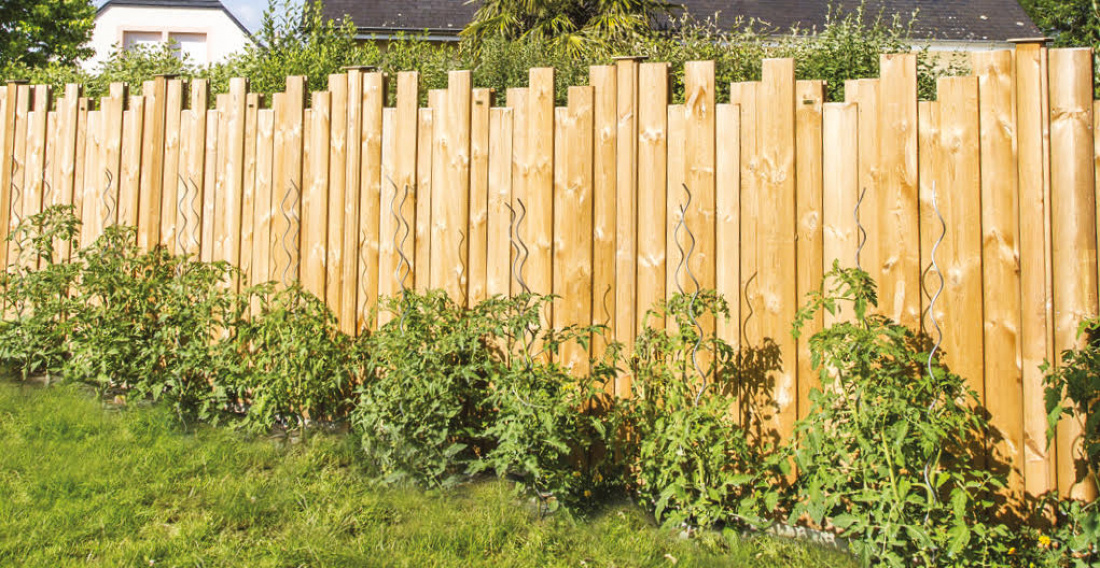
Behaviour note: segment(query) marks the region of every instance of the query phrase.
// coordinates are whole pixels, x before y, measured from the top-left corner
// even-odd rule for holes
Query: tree
[[[565,46],[570,51],[579,52],[594,44],[603,45],[649,34],[660,16],[669,14],[674,6],[662,0],[484,0],[470,23],[461,34],[476,43],[490,37],[501,37],[508,40],[523,38],[546,39]]]
[[[1049,37],[1053,39],[1056,46],[1096,46],[1100,41],[1100,3],[1096,0],[1021,0],[1021,5],[1039,28]]]
[[[95,8],[89,0],[0,0],[0,65],[19,63],[34,67],[42,66],[52,61],[67,65],[92,54],[93,50],[85,45],[90,39],[94,24]]]

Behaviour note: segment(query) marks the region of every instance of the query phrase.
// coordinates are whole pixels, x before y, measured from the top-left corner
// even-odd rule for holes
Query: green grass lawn
[[[815,547],[771,538],[740,539],[712,534],[687,542],[653,526],[640,508],[625,504],[602,506],[588,518],[572,521],[560,515],[542,519],[503,482],[480,482],[442,493],[381,487],[371,481],[348,437],[315,435],[307,444],[287,444],[278,440],[248,439],[226,429],[202,428],[186,434],[170,414],[154,407],[114,411],[74,387],[35,388],[0,381],[0,565],[33,566],[587,566],[854,566],[849,557]]]

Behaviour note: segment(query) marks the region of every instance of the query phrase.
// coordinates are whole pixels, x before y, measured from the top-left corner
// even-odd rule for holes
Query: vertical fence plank
[[[229,90],[226,145],[224,162],[226,167],[225,178],[224,207],[223,224],[224,243],[222,257],[233,265],[240,266],[241,252],[241,228],[242,223],[245,161],[245,137],[248,94],[248,81],[242,78],[230,79]]]
[[[263,109],[258,112],[257,121],[255,204],[253,220],[254,232],[252,250],[251,282],[255,284],[265,283],[271,280],[271,236],[273,216],[272,198],[273,194],[273,173],[275,113],[273,109]]]
[[[637,236],[636,281],[633,286],[637,291],[633,318],[639,332],[645,323],[645,313],[666,297],[666,235],[669,126],[668,122],[669,84],[669,67],[667,63],[643,63],[638,70],[637,140]],[[630,391],[629,377],[621,377],[615,391],[621,396]],[[662,319],[652,319],[648,324],[660,328],[666,324]],[[623,206],[622,192],[625,188],[620,184],[618,205]],[[631,319],[624,318],[618,325],[626,325]],[[625,292],[630,286],[620,287],[619,292]],[[624,116],[620,106],[620,122]],[[620,167],[624,163],[620,154]],[[621,261],[618,268],[625,267]]]
[[[73,173],[73,181],[72,202],[75,219],[82,219],[83,205],[83,190],[85,182],[84,178],[86,155],[88,120],[89,109],[91,102],[89,98],[81,97],[78,102],[75,157]],[[65,245],[65,249],[68,253],[62,258],[71,258],[73,251],[69,249],[69,245]],[[5,251],[4,247],[0,247],[0,251]],[[1,228],[6,231],[6,227]],[[81,242],[77,238],[77,243]]]
[[[276,111],[276,138],[274,150],[275,183],[273,190],[273,206],[276,210],[273,225],[273,261],[274,279],[283,286],[289,285],[299,277],[302,179],[303,164],[302,160],[305,100],[305,78],[301,76],[287,77],[283,109]]]
[[[440,233],[445,230],[446,218],[442,216],[441,209],[445,207],[447,181],[444,148],[447,131],[446,117],[448,96],[446,90],[438,89],[429,92],[429,104],[433,111],[434,124],[431,157],[431,169],[432,187],[431,208],[430,267],[429,288],[438,289],[446,269],[445,260],[441,245],[444,241],[440,240]]]
[[[415,282],[415,267],[414,262],[417,235],[415,231],[416,223],[418,188],[417,184],[419,104],[419,73],[415,71],[398,73],[396,113],[397,186],[401,203],[401,234],[400,251],[406,259],[403,265],[404,281],[400,289],[413,287]]]
[[[688,265],[702,288],[714,290],[715,286],[715,112],[715,61],[692,61],[685,63],[684,71],[685,155],[683,177],[684,183],[691,191],[692,201],[686,212],[686,223],[697,241]],[[711,332],[714,328],[713,318],[706,316],[699,320],[705,332]],[[681,282],[684,289],[690,293],[694,291],[691,283]]]
[[[58,105],[58,115],[59,119],[58,132],[59,139],[55,147],[55,161],[57,165],[57,174],[53,180],[54,198],[53,203],[59,205],[73,205],[77,156],[77,133],[81,115],[80,104],[82,89],[80,85],[68,84],[65,88],[65,97]],[[59,260],[69,259],[69,241],[58,240],[55,244]],[[0,228],[4,224],[0,218]],[[0,110],[0,118],[4,115]]]
[[[589,81],[594,89],[593,116],[594,137],[593,142],[593,185],[592,189],[593,211],[593,271],[592,286],[593,292],[591,324],[607,326],[605,332],[593,338],[592,356],[596,359],[602,357],[608,341],[614,338],[616,309],[616,208],[617,174],[616,163],[617,141],[617,74],[615,66],[592,66]],[[614,382],[610,381],[604,386],[611,395],[614,390]]]
[[[1052,259],[1054,291],[1055,353],[1082,346],[1076,334],[1079,321],[1098,312],[1097,283],[1095,181],[1092,163],[1092,49],[1057,49],[1049,51],[1050,87],[1050,135],[1052,220]],[[1087,500],[1095,497],[1095,489],[1087,479],[1087,466],[1082,450],[1083,416],[1074,416],[1060,421],[1057,432],[1057,463],[1058,489],[1062,495]]]
[[[215,97],[215,105],[218,110],[217,131],[217,148],[215,172],[212,198],[206,202],[212,204],[213,219],[212,232],[212,260],[229,262],[227,251],[228,237],[228,211],[230,198],[228,194],[228,180],[231,176],[228,163],[231,150],[229,141],[230,123],[233,113],[230,93],[222,93]]]
[[[591,324],[593,291],[592,282],[593,211],[592,191],[593,183],[594,87],[569,87],[567,109],[559,109],[559,116],[563,116],[555,135],[559,142],[555,151],[557,168],[554,193],[554,243],[553,292],[560,297],[554,303],[553,315],[555,328],[573,325],[584,326]],[[588,356],[585,349],[575,342],[563,346],[561,354],[562,365],[580,375],[588,372]]]
[[[740,292],[739,320],[735,323],[739,327],[740,345],[739,357],[743,371],[740,383],[736,385],[739,403],[736,413],[743,427],[750,430],[754,435],[759,435],[759,422],[755,408],[755,385],[764,379],[752,364],[762,347],[757,315],[759,300],[756,284],[757,271],[758,243],[755,221],[758,214],[758,178],[759,160],[757,150],[757,101],[758,83],[745,82],[730,84],[730,101],[739,108],[739,139],[740,161],[738,165],[738,173],[740,180],[740,193],[737,197],[740,214],[738,263],[739,280],[736,284]]]
[[[432,239],[433,266],[437,255],[440,259],[438,274],[434,265],[431,277],[432,287],[444,289],[456,303],[465,304],[467,296],[468,276],[470,167],[471,109],[471,73],[464,71],[449,72],[449,85],[438,124],[437,139],[441,140],[441,156],[435,159],[442,162],[442,179],[436,183],[432,204],[432,217],[436,231]]]
[[[243,163],[243,179],[240,224],[240,258],[239,265],[243,286],[252,283],[249,279],[252,272],[255,232],[254,225],[256,202],[257,154],[257,140],[258,116],[261,101],[260,94],[252,93],[247,96],[246,103]]]
[[[490,111],[488,156],[489,183],[486,272],[487,292],[489,296],[508,296],[510,292],[512,246],[510,236],[512,217],[510,208],[512,201],[512,188],[513,110],[509,108],[494,108]]]
[[[830,270],[834,260],[839,261],[841,267],[854,267],[858,238],[854,215],[859,193],[859,170],[858,155],[859,109],[855,103],[826,103],[823,108],[823,139],[828,142],[822,146],[823,178],[823,270]],[[826,312],[822,325],[831,325],[847,317],[842,313],[840,319]]]
[[[819,288],[823,275],[823,236],[822,232],[823,204],[823,127],[824,82],[815,80],[796,82],[795,112],[796,130],[795,136],[796,172],[796,283],[795,306],[800,306],[810,292]],[[809,347],[809,338],[821,329],[824,317],[819,313],[806,322],[798,341],[797,378],[797,417],[802,418],[808,414],[810,407],[810,390],[821,386],[813,367]]]
[[[939,289],[939,282],[936,275],[931,269],[931,250],[945,229],[935,211],[932,201],[932,191],[934,187],[942,192],[944,187],[940,126],[940,106],[939,102],[921,101],[918,104],[918,130],[920,181],[920,225],[922,280],[922,320],[920,329],[931,336],[933,340],[938,340],[941,334],[936,329],[931,317],[930,300]]]
[[[640,58],[627,57],[615,60],[616,102],[617,122],[616,126],[615,233],[615,278],[614,339],[625,346],[625,356],[630,357],[636,332],[639,328],[641,319],[638,314],[638,283],[639,242],[638,238],[639,204],[639,107]],[[616,379],[613,391],[620,396],[630,396],[630,378],[624,375]]]
[[[882,231],[877,264],[873,274],[879,282],[880,309],[902,325],[916,326],[920,318],[918,189],[917,138],[917,75],[916,54],[884,54],[880,61],[881,71],[879,121],[880,135],[879,148],[883,176],[878,207],[879,227]]]
[[[665,204],[664,230],[665,244],[664,296],[659,300],[668,300],[678,292],[690,294],[695,292],[687,272],[691,269],[686,255],[691,248],[691,238],[699,239],[693,235],[689,237],[690,230],[681,207],[686,204],[687,194],[684,189],[685,184],[686,142],[686,127],[687,123],[684,104],[667,105],[667,165],[666,186],[663,193]],[[675,318],[666,318],[664,323],[669,332],[677,332],[677,324]],[[685,227],[678,230],[682,221]]]
[[[5,242],[10,231],[13,187],[12,182],[15,166],[14,154],[15,142],[15,120],[18,95],[18,85],[14,83],[8,83],[3,90],[3,97],[0,101],[0,144],[0,243]],[[0,244],[0,267],[6,267],[8,259],[8,247]]]
[[[374,327],[368,316],[377,303],[379,274],[379,222],[381,210],[381,164],[383,108],[386,90],[384,74],[375,72],[364,74],[362,97],[362,110],[360,194],[359,217],[359,241],[355,249],[358,253],[358,299],[356,315],[358,331]]]
[[[165,146],[163,162],[161,217],[160,233],[158,242],[164,244],[169,251],[175,251],[179,196],[181,163],[180,164],[181,146],[181,126],[183,102],[183,82],[177,78],[167,82],[165,96]],[[140,206],[140,196],[137,205]]]
[[[398,257],[396,244],[401,237],[398,217],[401,190],[397,184],[396,163],[397,165],[396,130],[397,108],[383,108],[382,133],[382,149],[381,153],[382,183],[380,191],[380,210],[379,227],[378,296],[380,301],[384,298],[393,298],[399,296]],[[379,311],[377,324],[381,327],[393,319],[393,313],[386,311]]]
[[[423,108],[418,111],[417,170],[417,193],[415,235],[414,285],[418,291],[423,292],[430,288],[432,223],[433,163],[434,119],[432,108]]]
[[[993,438],[1000,441],[993,449],[994,460],[1007,464],[1008,490],[1016,505],[1024,493],[1023,470],[1024,449],[1023,410],[1023,392],[1021,368],[1019,249],[1018,219],[1019,215],[1017,173],[1016,110],[1016,78],[1013,53],[1007,50],[988,52],[974,52],[973,57],[974,72],[979,81],[979,108],[981,155],[981,221],[982,225],[985,352],[984,370],[987,396],[986,403],[995,432]]]
[[[513,112],[512,185],[513,207],[517,210],[516,229],[516,238],[526,246],[529,241],[530,230],[527,226],[526,211],[529,204],[526,189],[530,173],[528,149],[528,129],[530,101],[528,88],[512,88],[507,90],[507,105]],[[526,281],[526,252],[522,258],[515,259],[517,263],[516,269],[524,274],[514,274],[510,286],[513,295],[519,294],[523,289],[516,276],[522,277]]]
[[[868,79],[846,81],[845,88],[846,101],[856,103],[858,107],[858,142],[859,186],[858,195],[863,198],[860,203],[857,216],[866,234],[862,242],[863,246],[858,256],[857,265],[868,272],[876,281],[880,280],[878,253],[880,245],[884,247],[882,233],[879,229],[878,205],[882,198],[882,174],[880,169],[879,132],[879,84],[879,80]]]
[[[325,298],[326,304],[337,318],[341,318],[342,310],[343,286],[342,281],[344,266],[348,251],[343,249],[347,180],[348,132],[348,73],[332,74],[328,76],[328,90],[331,94],[331,122],[329,146],[329,166],[328,173],[329,183],[327,241],[326,251]]]
[[[197,203],[201,204],[199,219],[195,228],[201,227],[201,234],[199,246],[199,258],[205,262],[210,262],[214,260],[216,224],[217,177],[220,173],[221,165],[218,152],[220,115],[225,111],[216,108],[207,112],[205,116],[205,152],[202,183],[201,200]],[[286,105],[285,96],[278,108],[285,109]]]
[[[144,137],[142,153],[141,196],[139,197],[138,244],[144,248],[151,248],[159,241],[161,232],[161,214],[164,183],[174,183],[173,180],[163,180],[166,127],[167,81],[166,76],[157,76],[154,80],[145,83],[143,94],[146,98],[144,124]]]
[[[49,87],[39,85],[32,88],[33,110],[28,113],[28,121],[26,149],[23,206],[22,218],[26,219],[41,212],[43,204],[43,197],[46,161],[46,139],[50,91]],[[108,143],[114,147],[121,146],[120,136]],[[121,100],[117,118],[121,127]]]
[[[184,192],[184,196],[177,196],[177,215],[176,226],[183,237],[177,243],[182,243],[181,252],[198,256],[201,252],[203,195],[206,163],[205,158],[205,144],[208,118],[209,86],[205,80],[195,80],[191,83],[190,106],[190,131],[183,149],[185,154],[181,156],[181,168],[185,170],[178,191]],[[268,281],[266,275],[263,281]]]
[[[27,198],[27,154],[28,122],[31,105],[32,90],[30,86],[25,84],[19,84],[16,91],[14,126],[12,131],[14,140],[11,158],[12,163],[10,184],[11,192],[9,234],[25,220],[25,202]],[[15,261],[19,253],[18,245],[14,241],[3,245],[8,249],[8,263]],[[93,148],[99,149],[98,145]]]
[[[97,188],[99,156],[98,150],[101,139],[101,111],[95,110],[87,113],[84,143],[83,175],[81,181],[81,185],[77,190],[81,196],[81,209],[80,214],[81,224],[79,244],[79,248],[87,247],[98,237],[96,217],[98,213]],[[15,221],[16,189],[18,187],[15,175],[13,178],[12,196],[13,221]],[[92,100],[88,98],[88,104],[92,105]]]
[[[980,405],[986,401],[982,369],[984,357],[982,303],[976,299],[982,297],[981,203],[979,117],[975,110],[978,105],[978,82],[976,77],[941,78],[938,83],[940,149],[942,158],[940,179],[935,190],[940,211],[946,220],[948,229],[936,260],[945,279],[945,288],[935,311],[940,325],[945,331],[943,345],[944,361],[954,372],[958,373],[977,394]]]
[[[771,409],[774,413],[766,435],[786,439],[791,435],[797,412],[797,346],[788,329],[797,309],[795,266],[795,152],[795,92],[794,61],[789,59],[769,59],[764,61],[757,109],[761,180],[759,210],[763,215],[757,218],[757,230],[759,234],[759,288],[762,294],[761,337],[774,343],[779,357],[775,368],[769,370],[768,384],[773,385]]]
[[[469,282],[468,305],[473,306],[487,297],[487,280],[488,228],[487,224],[489,192],[489,115],[493,100],[493,92],[489,89],[474,89],[472,94],[471,125],[469,212],[468,232],[469,236]]]
[[[123,110],[125,105],[126,89],[122,87],[120,96],[103,99],[101,105],[104,121],[102,156],[104,163],[100,164],[101,174],[100,182],[103,192],[99,197],[101,227],[105,228],[118,223],[119,189],[121,181],[121,147],[123,128]],[[159,238],[159,232],[150,237],[149,246],[154,246]]]
[[[303,219],[301,256],[303,260],[302,282],[305,288],[319,298],[324,298],[326,293],[326,269],[328,218],[329,180],[329,139],[331,127],[331,94],[327,92],[315,92],[312,96],[310,134],[309,177],[304,179],[305,187],[302,208]]]
[[[352,69],[347,72],[347,99],[346,140],[347,150],[344,183],[343,229],[341,246],[342,264],[340,283],[341,310],[337,313],[342,332],[353,336],[359,328],[358,312],[360,221],[360,196],[362,188],[362,165],[364,125],[363,113],[366,100],[364,96],[365,80],[360,70]]]
[[[728,301],[730,312],[729,318],[720,318],[716,323],[717,336],[729,344],[736,350],[740,348],[740,225],[741,221],[740,202],[741,185],[740,180],[741,151],[740,144],[740,107],[736,105],[718,104],[716,108],[716,221],[715,290]],[[739,408],[734,408],[735,413],[739,422]]]
[[[533,292],[544,295],[552,289],[553,279],[552,271],[553,167],[555,161],[554,148],[554,70],[550,68],[530,69],[529,78],[528,162],[530,172],[525,189],[527,197],[527,244],[530,250],[527,268],[526,280]],[[544,320],[549,321],[552,314],[544,314]]]
[[[144,105],[144,97],[132,97],[129,109],[124,112],[123,119],[123,134],[121,158],[121,175],[119,192],[118,215],[118,223],[127,226],[137,226],[138,217],[141,165],[142,158],[141,154],[143,133]],[[178,130],[175,135],[179,135]]]

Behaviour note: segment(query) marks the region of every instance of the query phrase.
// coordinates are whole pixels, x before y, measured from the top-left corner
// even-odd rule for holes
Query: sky
[[[242,24],[252,32],[256,31],[261,23],[263,12],[267,4],[268,0],[221,0],[223,4]],[[95,0],[95,5],[98,7],[105,3],[107,0]]]

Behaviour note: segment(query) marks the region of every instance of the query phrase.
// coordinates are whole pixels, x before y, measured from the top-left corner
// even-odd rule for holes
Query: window
[[[123,31],[123,48],[127,50],[137,46],[155,46],[171,42],[173,50],[178,58],[187,57],[192,64],[203,65],[208,64],[207,41],[206,33],[186,32],[151,31]]]
[[[123,35],[123,45],[124,49],[128,50],[136,46],[151,46],[161,42],[163,37],[161,32],[135,31],[126,31]]]
[[[204,65],[207,63],[207,55],[206,34],[200,33],[180,33],[172,32],[167,35],[178,57],[189,59],[191,63],[195,64]]]

